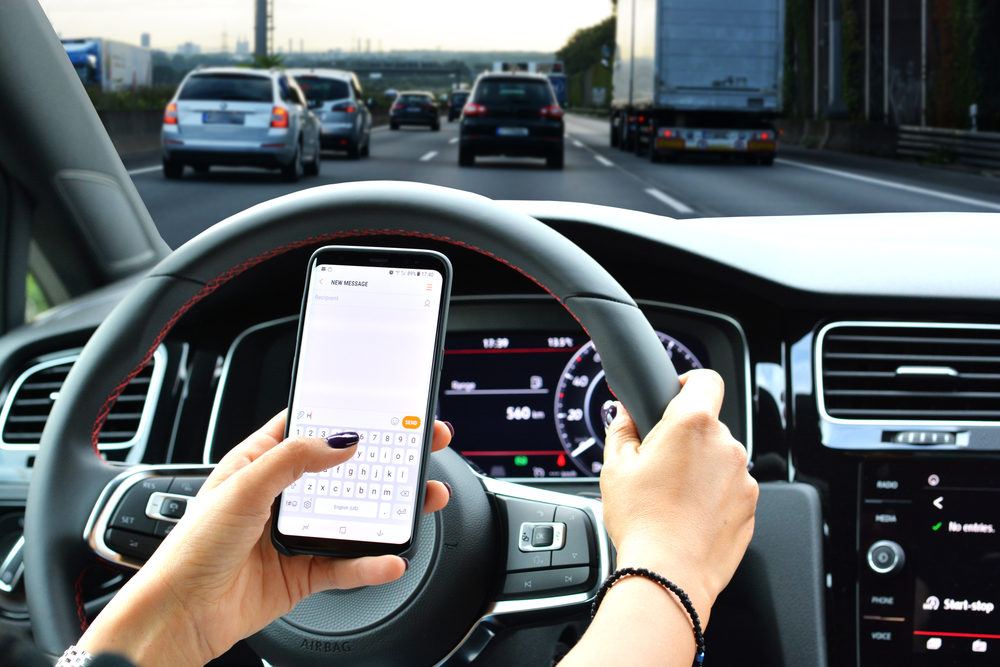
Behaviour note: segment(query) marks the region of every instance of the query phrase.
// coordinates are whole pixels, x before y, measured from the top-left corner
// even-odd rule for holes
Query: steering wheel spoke
[[[92,550],[101,557],[118,564],[138,569],[148,559],[184,513],[214,467],[201,465],[145,465],[132,467],[118,474],[107,483],[94,506],[84,532],[84,538]]]

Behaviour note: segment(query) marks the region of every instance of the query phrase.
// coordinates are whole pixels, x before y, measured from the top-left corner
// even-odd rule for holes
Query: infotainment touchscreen
[[[864,464],[860,510],[859,576],[860,638],[862,664],[888,664],[882,660],[892,657],[891,664],[940,665],[1000,664],[1000,483],[987,473],[992,467],[969,462],[923,460]]]

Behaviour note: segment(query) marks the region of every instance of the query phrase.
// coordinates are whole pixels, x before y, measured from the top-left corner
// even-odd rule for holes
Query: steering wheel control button
[[[536,525],[532,532],[531,542],[531,546],[537,548],[551,548],[553,544],[554,532],[552,525]]]
[[[518,548],[521,552],[544,551],[552,551],[561,548],[564,543],[565,527],[562,523],[553,522],[537,523],[525,522],[520,525]]]
[[[156,522],[154,530],[154,536],[160,538],[165,538],[171,531],[176,524],[174,521],[165,521],[161,520]]]
[[[881,540],[871,545],[867,553],[867,561],[870,569],[879,574],[889,574],[897,572],[902,569],[905,562],[905,555],[903,549],[898,543],[888,540]]]
[[[125,556],[141,560],[147,560],[159,545],[161,540],[150,536],[133,533],[129,531],[116,529],[108,529],[105,534],[105,543],[113,550]]]
[[[147,515],[147,505],[154,494],[158,492],[165,492],[170,484],[172,478],[150,478],[141,481],[127,490],[118,505],[110,523],[110,528],[118,528],[137,533],[150,535],[154,533],[156,519]]]
[[[171,521],[177,521],[184,515],[190,497],[158,492],[151,494],[144,512],[149,518]]]
[[[550,597],[553,593],[560,594],[567,594],[586,590],[590,574],[590,569],[586,567],[576,567],[512,573],[508,574],[505,581],[503,592],[504,597]]]
[[[590,557],[592,538],[592,529],[590,521],[585,512],[579,509],[559,505],[555,513],[555,522],[565,526],[565,542],[563,546],[552,554],[552,567],[569,566],[585,566],[591,563]]]
[[[534,570],[551,566],[551,549],[531,547],[534,529],[537,524],[551,525],[556,507],[550,504],[500,496],[496,496],[506,516],[508,529],[507,567],[508,572],[523,570]]]
[[[175,494],[194,497],[207,479],[207,477],[175,477],[170,485],[169,492]]]

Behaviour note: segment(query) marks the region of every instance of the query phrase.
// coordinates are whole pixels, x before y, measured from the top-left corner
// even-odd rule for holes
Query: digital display
[[[422,452],[443,280],[438,271],[319,263],[311,270],[289,420],[289,433],[321,438],[342,431],[355,431],[362,437],[353,459],[323,473],[308,473],[283,492],[277,528],[286,535],[401,544],[410,541],[420,478]]]
[[[441,418],[451,421],[456,429],[456,448],[485,474],[497,478],[568,479],[599,476],[603,461],[604,429],[600,421],[601,406],[614,399],[605,380],[599,354],[587,337],[564,331],[539,333],[493,332],[447,336],[439,400]],[[703,366],[702,361],[685,345],[668,334],[658,333],[679,373]]]
[[[985,467],[971,462],[940,461],[916,464],[888,463],[865,467],[861,522],[862,550],[871,551],[870,546],[876,539],[895,543],[902,558],[901,566],[885,573],[876,573],[869,562],[864,563],[860,582],[862,664],[878,664],[881,657],[895,656],[903,664],[935,666],[942,665],[998,664],[1000,649],[1000,543],[1000,487]]]

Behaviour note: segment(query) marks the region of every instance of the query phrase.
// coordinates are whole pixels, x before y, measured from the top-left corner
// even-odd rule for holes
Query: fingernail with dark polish
[[[404,557],[399,557],[403,560],[404,564],[404,573],[408,570],[410,566],[410,562],[408,558]]]
[[[449,493],[449,500],[452,496],[453,498],[454,493],[451,485],[447,482],[442,482],[442,483],[447,489]]]
[[[331,435],[326,438],[326,442],[331,448],[338,449],[345,449],[359,443],[359,434],[355,432],[340,432]]]
[[[617,405],[614,403],[610,403],[601,408],[601,415],[602,421],[606,428],[610,427],[611,424],[617,414]]]
[[[454,436],[455,432],[455,430],[452,424],[448,421],[443,421],[444,424],[448,429],[452,437]]]

